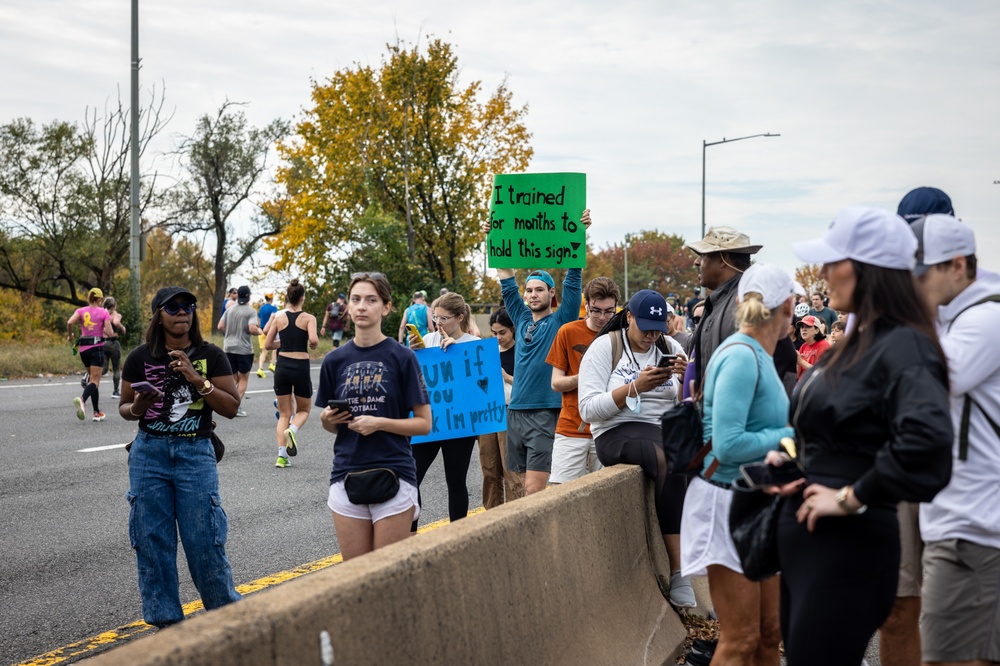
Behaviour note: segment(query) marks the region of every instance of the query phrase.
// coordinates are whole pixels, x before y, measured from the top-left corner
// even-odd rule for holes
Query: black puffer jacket
[[[834,354],[828,353],[803,378],[793,397],[790,410],[803,461],[809,474],[845,477],[852,480],[857,498],[865,504],[895,503],[899,501],[928,502],[949,483],[951,474],[953,430],[949,408],[947,370],[933,342],[914,328],[876,325],[875,342],[859,362],[834,380],[824,367]]]

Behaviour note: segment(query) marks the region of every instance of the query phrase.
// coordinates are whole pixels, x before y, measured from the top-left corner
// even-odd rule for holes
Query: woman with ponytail
[[[726,338],[713,353],[705,372],[703,415],[703,441],[712,445],[699,476],[693,479],[685,497],[681,534],[682,573],[686,576],[708,576],[711,595],[720,624],[720,637],[712,663],[774,665],[780,664],[779,575],[758,583],[746,578],[729,529],[730,506],[733,498],[732,482],[740,475],[740,465],[763,461],[767,453],[778,448],[781,438],[792,436],[792,428],[787,427],[789,401],[772,359],[779,338],[785,335],[793,313],[795,286],[791,277],[778,266],[755,264],[745,271],[737,286],[736,332]]]

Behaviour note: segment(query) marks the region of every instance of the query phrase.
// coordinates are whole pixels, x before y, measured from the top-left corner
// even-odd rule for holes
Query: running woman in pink
[[[74,398],[74,402],[77,418],[84,421],[86,415],[84,405],[89,397],[94,408],[93,421],[102,421],[106,418],[99,406],[99,385],[103,369],[104,353],[104,340],[113,334],[111,317],[107,310],[101,306],[104,296],[100,289],[94,288],[88,292],[88,306],[77,309],[67,321],[68,338],[78,346],[80,358],[89,373],[89,381],[84,388],[82,396]],[[74,328],[79,322],[82,333],[78,339],[74,334]]]

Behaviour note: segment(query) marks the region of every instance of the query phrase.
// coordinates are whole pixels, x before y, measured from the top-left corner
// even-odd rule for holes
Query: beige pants
[[[506,452],[506,431],[497,433],[492,433],[479,436],[479,452],[483,478],[482,489],[483,505],[485,509],[491,509],[504,503],[524,496],[523,480],[519,474],[508,471],[505,464]]]

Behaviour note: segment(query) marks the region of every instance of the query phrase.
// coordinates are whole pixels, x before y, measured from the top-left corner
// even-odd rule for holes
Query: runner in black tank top
[[[316,320],[313,315],[301,311],[304,294],[304,289],[297,279],[292,281],[286,292],[286,309],[275,314],[269,324],[265,344],[268,349],[279,348],[274,376],[274,387],[279,414],[276,433],[278,449],[276,467],[283,468],[291,467],[288,457],[297,455],[297,432],[307,421],[312,404],[311,398],[313,393],[309,355],[308,349],[315,349],[318,344]]]

